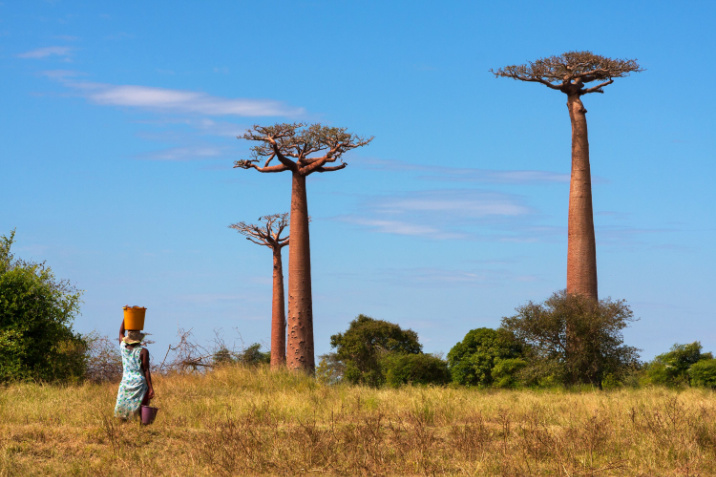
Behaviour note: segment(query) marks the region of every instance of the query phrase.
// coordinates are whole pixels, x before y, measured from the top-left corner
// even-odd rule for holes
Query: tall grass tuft
[[[516,390],[487,391],[446,387],[410,387],[379,389],[343,385],[327,386],[301,374],[269,371],[267,367],[224,366],[207,373],[155,375],[158,415],[154,425],[143,427],[137,422],[123,423],[112,416],[117,384],[104,383],[61,386],[14,384],[0,389],[0,476],[51,475],[303,475],[310,473],[341,475],[716,475],[716,400],[713,391],[694,389],[679,391],[660,388],[626,389],[603,392],[586,389],[578,392]]]

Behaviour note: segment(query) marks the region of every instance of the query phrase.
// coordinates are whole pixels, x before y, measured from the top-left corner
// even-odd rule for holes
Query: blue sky
[[[233,161],[246,157],[250,143],[235,138],[253,124],[299,121],[339,126],[376,139],[368,146],[346,154],[347,169],[309,177],[316,354],[330,351],[329,339],[360,313],[415,329],[427,352],[446,352],[472,328],[494,326],[528,300],[540,302],[565,286],[570,128],[565,96],[539,85],[495,78],[488,70],[573,50],[589,50],[609,57],[636,58],[646,71],[616,80],[604,93],[585,96],[590,137],[600,297],[626,299],[639,319],[625,333],[626,343],[641,348],[643,360],[665,351],[673,344],[700,340],[706,350],[716,351],[716,253],[714,93],[707,80],[715,75],[714,2],[602,2],[598,5],[570,2],[461,2],[238,1],[188,2],[0,1],[0,204],[0,234],[17,228],[15,253],[22,258],[47,262],[57,274],[85,291],[82,313],[74,323],[76,331],[115,335],[126,303],[146,306],[155,352],[162,355],[181,329],[191,329],[198,340],[209,345],[217,332],[230,344],[270,343],[271,251],[248,242],[227,225],[289,210],[290,175],[232,169]]]

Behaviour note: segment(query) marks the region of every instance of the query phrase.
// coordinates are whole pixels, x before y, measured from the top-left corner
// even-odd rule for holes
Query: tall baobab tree
[[[301,123],[288,124],[284,123],[271,126],[254,126],[239,138],[257,142],[251,149],[251,158],[236,161],[234,167],[246,169],[252,168],[264,173],[292,172],[292,189],[290,215],[290,230],[291,244],[289,251],[287,367],[312,373],[315,369],[310,258],[309,223],[306,188],[306,177],[315,172],[322,173],[340,170],[348,166],[341,157],[348,151],[368,144],[373,138],[362,138],[347,132],[345,128],[336,128],[315,124],[308,126]]]
[[[572,129],[572,162],[568,222],[567,293],[581,295],[598,300],[596,249],[594,229],[586,110],[581,100],[582,95],[593,93],[604,93],[603,88],[613,83],[614,78],[623,77],[632,72],[642,71],[636,60],[626,60],[606,58],[587,51],[580,52],[568,52],[561,55],[539,59],[524,65],[507,66],[491,72],[498,77],[505,77],[527,82],[541,83],[551,89],[559,91],[567,95],[567,103]],[[600,83],[590,87],[585,85],[596,81]]]
[[[282,248],[288,245],[290,236],[280,237],[288,225],[288,213],[270,215],[258,218],[263,224],[257,225],[241,222],[228,226],[238,231],[253,243],[271,248],[273,255],[273,285],[270,363],[271,369],[278,369],[286,364],[286,321],[283,270],[281,252]]]

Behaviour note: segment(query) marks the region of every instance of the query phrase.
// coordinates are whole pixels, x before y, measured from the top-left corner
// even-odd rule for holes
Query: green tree
[[[494,382],[493,370],[500,361],[520,358],[523,354],[523,345],[517,341],[512,333],[505,330],[496,330],[488,328],[478,328],[468,332],[462,341],[456,344],[450,351],[447,356],[453,382],[464,385],[481,386],[489,386]],[[504,373],[508,368],[503,365],[502,370],[504,379]]]
[[[622,330],[634,320],[632,311],[624,300],[613,301],[609,298],[597,301],[583,295],[569,294],[564,290],[554,294],[542,304],[529,303],[516,309],[518,315],[502,318],[502,326],[513,333],[517,339],[528,345],[533,354],[531,360],[536,365],[549,371],[568,385],[584,383],[601,387],[603,378],[610,374],[617,379],[627,374],[638,362],[637,349],[623,344]]]
[[[431,384],[442,385],[447,384],[450,380],[450,373],[446,362],[435,355],[422,353],[414,354],[390,353],[383,357],[381,361],[381,371],[386,384],[395,387],[408,384],[419,385],[426,385]]]
[[[385,379],[382,370],[381,361],[387,354],[421,354],[422,347],[418,341],[417,333],[411,330],[403,330],[398,325],[381,320],[377,320],[361,314],[351,322],[349,328],[345,333],[341,333],[331,336],[331,346],[336,349],[335,360],[344,366],[343,379],[351,383],[357,383],[377,386],[382,385]]]
[[[703,360],[709,360],[713,359],[712,353],[701,353],[702,347],[701,343],[697,341],[689,344],[674,344],[669,352],[656,356],[654,360],[648,365],[646,372],[649,379],[652,383],[670,386],[676,386],[689,384],[690,379],[689,372],[690,368],[697,363]]]
[[[50,268],[43,263],[32,263],[16,259],[11,252],[15,231],[0,238],[0,381],[17,380],[59,381],[80,379],[84,375],[87,346],[82,336],[72,331],[71,324],[79,310],[81,292],[73,287],[66,281],[57,280]]]

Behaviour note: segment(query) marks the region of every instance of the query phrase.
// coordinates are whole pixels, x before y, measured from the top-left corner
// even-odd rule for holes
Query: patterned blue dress
[[[135,415],[139,412],[141,404],[146,392],[148,391],[148,386],[144,375],[141,369],[140,353],[143,347],[139,346],[135,346],[129,349],[123,341],[120,345],[123,369],[123,374],[119,389],[114,413],[116,417],[127,419]]]

